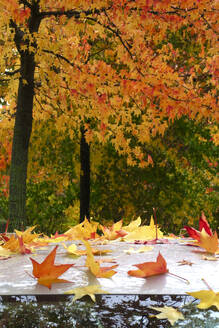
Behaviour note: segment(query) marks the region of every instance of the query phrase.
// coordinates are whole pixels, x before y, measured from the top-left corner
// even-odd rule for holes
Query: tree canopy
[[[212,129],[212,137],[218,144],[218,133],[213,125],[219,118],[217,103],[217,81],[218,1],[199,0],[195,1],[139,1],[124,0],[120,1],[110,0],[101,1],[49,0],[13,0],[7,1],[1,0],[0,37],[1,58],[0,63],[0,78],[2,95],[7,102],[11,116],[15,117],[10,186],[10,218],[19,221],[25,216],[26,181],[29,141],[32,129],[32,119],[45,120],[52,116],[55,120],[57,128],[64,133],[70,126],[72,136],[80,133],[82,123],[86,131],[86,140],[90,142],[96,139],[103,143],[110,140],[118,152],[126,154],[128,163],[146,167],[150,164],[152,159],[144,148],[145,143],[158,134],[163,135],[168,126],[175,120],[185,115],[194,120],[205,120]],[[200,50],[198,56],[190,56],[188,65],[184,65],[182,53],[168,41],[168,36],[179,31],[184,34],[185,38],[195,39],[197,46]],[[203,79],[208,82],[203,84]]]

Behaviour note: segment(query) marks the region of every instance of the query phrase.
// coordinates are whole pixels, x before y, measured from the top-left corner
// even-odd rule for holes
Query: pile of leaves
[[[86,219],[81,223],[69,229],[63,234],[55,233],[55,235],[48,236],[33,232],[35,226],[29,228],[24,231],[15,230],[15,234],[7,234],[7,227],[5,233],[0,234],[0,260],[9,260],[13,256],[21,256],[35,252],[40,248],[45,247],[53,243],[57,244],[41,263],[39,263],[29,255],[33,266],[33,278],[37,280],[37,283],[51,289],[53,283],[65,283],[70,281],[58,278],[65,272],[76,264],[55,264],[56,251],[59,246],[63,247],[67,254],[75,255],[77,257],[86,256],[85,266],[96,278],[110,278],[117,273],[116,269],[118,265],[114,259],[110,258],[102,259],[104,258],[97,259],[98,256],[111,251],[98,249],[98,245],[108,244],[113,241],[133,242],[135,244],[143,244],[136,251],[133,247],[125,251],[129,254],[150,251],[152,247],[151,245],[169,243],[170,238],[179,238],[173,235],[164,236],[162,232],[157,225],[156,214],[154,210],[154,220],[151,216],[150,226],[141,225],[141,219],[139,218],[128,225],[124,227],[122,219],[111,226],[104,226],[94,221],[89,221]],[[219,252],[217,233],[212,231],[203,212],[199,221],[199,231],[186,225],[183,229],[190,235],[189,245],[199,247],[206,255],[206,259],[217,261]],[[150,279],[151,276],[169,274],[174,274],[169,272],[166,261],[160,251],[155,262],[153,261],[135,264],[136,270],[129,270],[126,274],[139,278],[145,278]],[[201,300],[197,307],[201,309],[206,309],[214,305],[219,311],[219,292],[213,291],[206,281],[202,279],[209,289],[192,292],[188,292],[187,294]],[[101,289],[101,285],[87,285],[89,286],[75,288],[66,292],[66,294],[74,294],[73,302],[88,294],[94,302],[95,300],[95,294],[103,294],[108,292]],[[149,307],[155,311],[160,313],[155,316],[161,319],[167,318],[172,326],[178,320],[183,320],[184,316],[180,310],[172,307],[165,306],[163,307]],[[179,265],[193,265],[188,260],[182,260]],[[76,241],[82,245],[84,245],[84,249],[77,249]],[[103,262],[109,262],[114,265],[106,266],[102,265]]]

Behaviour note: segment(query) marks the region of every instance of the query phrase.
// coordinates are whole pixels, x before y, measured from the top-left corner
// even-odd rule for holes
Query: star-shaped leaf
[[[201,309],[206,309],[214,305],[215,306],[216,306],[219,311],[219,292],[216,293],[212,290],[199,290],[201,291],[191,292],[187,292],[187,293],[195,298],[200,299],[201,303],[196,306]]]
[[[102,290],[100,286],[98,285],[88,285],[90,286],[82,287],[78,287],[73,289],[66,292],[64,293],[67,294],[74,294],[74,297],[72,301],[74,301],[81,298],[86,295],[90,296],[90,297],[94,302],[96,301],[95,296],[95,294],[105,294],[109,292]]]
[[[155,316],[159,319],[168,319],[171,325],[175,325],[173,324],[180,319],[180,320],[184,320],[184,317],[182,313],[176,309],[172,307],[169,307],[166,306],[162,307],[148,307],[150,308],[157,311],[162,312],[156,315]]]
[[[58,245],[57,245],[44,260],[41,264],[40,264],[30,257],[31,262],[32,260],[33,268],[33,273],[34,277],[36,277],[38,281],[38,283],[51,289],[52,282],[53,283],[67,283],[71,281],[57,278],[61,275],[71,267],[75,264],[66,264],[54,265],[55,258]]]
[[[200,241],[195,244],[203,248],[209,253],[214,254],[218,252],[219,251],[218,244],[218,238],[217,233],[215,230],[214,234],[210,235],[206,233],[204,229],[203,229],[200,234]]]

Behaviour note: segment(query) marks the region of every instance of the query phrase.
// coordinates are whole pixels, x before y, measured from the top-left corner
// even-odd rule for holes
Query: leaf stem
[[[175,274],[169,272],[167,273],[173,276],[179,278],[177,279],[182,279],[183,280],[188,284],[190,284],[189,280]]]
[[[208,289],[212,291],[213,290],[204,278],[201,278],[201,279],[205,284],[208,288]]]

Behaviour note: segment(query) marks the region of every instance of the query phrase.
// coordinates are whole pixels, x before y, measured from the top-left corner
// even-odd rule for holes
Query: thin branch
[[[53,11],[41,12],[40,15],[41,18],[52,16],[58,17],[63,16],[65,16],[69,18],[75,17],[73,18],[79,19],[81,14],[85,15],[86,16],[97,14],[98,15],[105,11],[110,9],[111,7],[107,8],[95,9],[97,8],[90,10],[80,10],[82,11],[74,10],[69,10],[65,11],[61,10]]]
[[[73,67],[75,67],[75,65],[68,59],[62,55],[55,53],[51,50],[49,50],[43,49],[42,51],[46,53],[51,54],[58,58],[59,59],[61,59],[65,61],[70,65]]]

